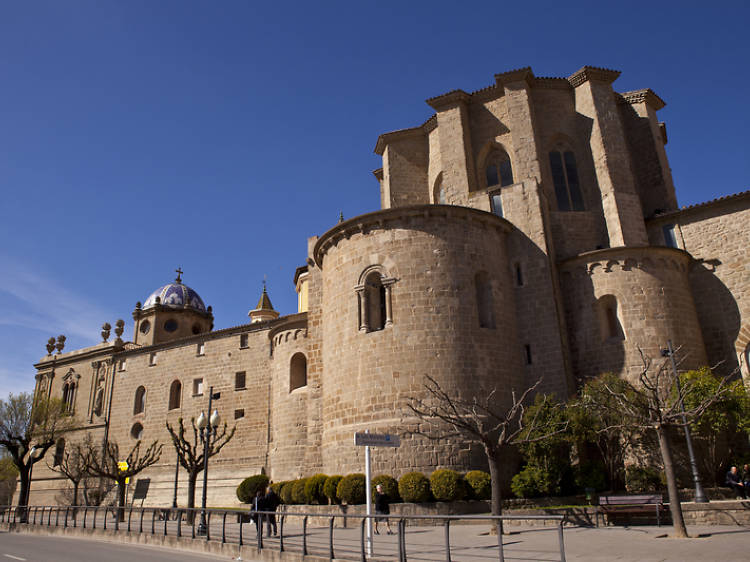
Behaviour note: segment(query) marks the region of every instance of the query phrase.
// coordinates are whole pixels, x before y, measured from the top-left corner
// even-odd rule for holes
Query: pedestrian
[[[750,489],[750,465],[746,464],[744,464],[742,474],[742,482],[746,492],[747,494],[747,490]]]
[[[725,484],[731,488],[735,493],[738,499],[747,499],[747,496],[745,487],[741,480],[740,475],[736,466],[732,466],[726,475]]]
[[[262,532],[262,519],[264,516],[261,512],[265,511],[265,504],[263,490],[259,489],[256,494],[253,500],[252,519],[255,524],[256,528],[256,532],[260,535]]]
[[[383,492],[382,485],[378,484],[376,487],[375,500],[375,509],[376,515],[390,515],[390,510],[389,505],[390,501],[388,495]],[[375,517],[375,534],[379,534],[378,525],[379,522],[384,520],[387,528],[387,534],[391,535],[393,532],[390,525],[390,519],[386,517]]]
[[[271,537],[271,530],[273,530],[273,536],[277,536],[277,525],[275,513],[278,506],[281,502],[279,496],[275,493],[270,484],[269,484],[267,488],[263,503],[266,511],[272,512],[272,513],[267,514],[267,536]]]

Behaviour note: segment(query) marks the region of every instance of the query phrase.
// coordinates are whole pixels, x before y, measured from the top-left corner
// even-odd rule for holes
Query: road
[[[95,540],[61,537],[0,532],[0,562],[115,562],[183,562],[206,562],[210,560],[232,560],[214,554],[208,555],[159,547],[116,543]]]

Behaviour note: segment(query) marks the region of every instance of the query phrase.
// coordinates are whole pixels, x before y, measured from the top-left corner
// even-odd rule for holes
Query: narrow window
[[[307,385],[307,363],[305,355],[302,353],[297,353],[292,356],[290,363],[290,392],[296,389]]]
[[[169,400],[169,410],[180,408],[181,400],[181,385],[180,381],[176,380],[172,382],[170,387]]]
[[[156,365],[157,361],[157,354],[155,353],[151,353],[149,356],[149,366],[153,366]]]
[[[483,271],[475,274],[475,282],[476,298],[479,322],[479,327],[494,329],[495,327],[494,308],[491,281],[487,272]]]
[[[499,217],[503,218],[503,210],[501,196],[501,192],[495,192],[490,195],[490,200],[492,213]]]
[[[65,439],[61,438],[57,440],[53,463],[53,466],[59,466],[63,462],[63,458],[65,449]]]
[[[126,370],[126,361],[127,360],[123,359],[119,362],[119,371],[121,371],[121,372]]]
[[[367,324],[370,331],[378,331],[384,329],[386,320],[385,297],[385,288],[382,283],[382,278],[379,272],[371,272],[365,280],[365,286],[364,295],[366,303]]]
[[[247,372],[244,371],[235,373],[235,390],[242,390],[246,388],[246,373]]]
[[[235,420],[239,419],[244,418],[245,414],[245,410],[243,409],[235,409],[234,412],[234,418]]]
[[[532,356],[531,347],[529,344],[525,344],[524,348],[525,354],[525,361],[527,365],[533,364],[532,363]]]
[[[667,247],[674,248],[678,248],[677,240],[675,234],[675,225],[671,224],[665,225],[662,228],[665,244]]]
[[[139,386],[135,394],[133,415],[142,414],[145,410],[145,406],[146,392],[145,387]]]
[[[141,440],[143,436],[143,425],[137,422],[132,426],[131,431],[130,433],[132,438],[137,440]]]
[[[515,269],[515,277],[516,287],[521,287],[524,285],[523,278],[523,274],[522,269],[520,263],[516,263],[514,267]]]
[[[446,196],[446,192],[441,173],[436,180],[433,190],[433,200],[434,204],[447,204]]]
[[[240,348],[247,348],[248,346],[248,334],[241,334],[240,337]]]
[[[200,342],[197,346],[197,354],[198,356],[202,356],[205,355],[205,344],[204,342]]]
[[[513,177],[512,168],[509,156],[504,151],[496,150],[488,157],[485,169],[485,175],[487,188],[491,188],[497,185],[501,187],[513,184]]]
[[[624,339],[624,335],[618,315],[618,305],[615,295],[603,295],[598,301],[598,312],[601,336],[603,340],[614,339]]]
[[[63,403],[65,404],[65,408],[68,413],[72,413],[74,409],[75,389],[75,383],[71,381],[67,383],[63,386]]]
[[[549,153],[550,165],[557,203],[558,210],[563,211],[584,211],[583,197],[580,188],[575,157],[572,151],[567,151],[563,152],[557,151],[553,151]]]
[[[193,380],[193,395],[195,396],[199,396],[203,394],[203,378],[197,378]]]

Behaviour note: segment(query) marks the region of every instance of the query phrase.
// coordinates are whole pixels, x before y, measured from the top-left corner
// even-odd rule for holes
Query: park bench
[[[595,516],[597,528],[599,524],[600,513],[604,522],[604,514],[627,513],[629,523],[631,514],[636,513],[649,514],[654,512],[656,516],[657,526],[660,526],[661,518],[661,512],[665,510],[661,493],[651,495],[620,495],[600,496]]]

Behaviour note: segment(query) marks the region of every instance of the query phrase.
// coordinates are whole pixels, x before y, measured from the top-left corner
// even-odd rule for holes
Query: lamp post
[[[29,452],[30,461],[28,482],[26,488],[26,505],[24,511],[23,522],[28,522],[28,516],[30,499],[31,483],[34,463],[40,458],[43,452],[42,448],[33,445]]]
[[[197,423],[204,445],[204,452],[203,483],[201,513],[201,520],[198,528],[196,532],[200,535],[206,535],[207,531],[206,511],[207,495],[207,477],[210,439],[215,436],[218,426],[221,420],[218,411],[214,410],[210,415],[209,420],[202,411],[198,419]],[[208,411],[211,412],[212,400],[221,396],[218,392],[215,396],[212,385],[209,389],[209,396]]]
[[[691,432],[685,414],[685,409],[674,355],[674,351],[671,340],[667,341],[667,349],[662,349],[660,354],[664,357],[669,357],[678,394],[682,413],[682,420],[684,428],[689,458],[695,489],[695,503],[708,503],[709,501],[705,494],[701,483],[696,460],[692,444]]]

